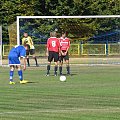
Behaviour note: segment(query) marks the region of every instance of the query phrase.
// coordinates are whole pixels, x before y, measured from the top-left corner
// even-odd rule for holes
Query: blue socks
[[[14,71],[10,71],[10,81],[14,81],[13,80]]]
[[[22,70],[19,70],[18,72],[19,78],[22,82],[23,79],[23,75]]]
[[[22,82],[23,79],[23,75],[22,70],[19,70],[18,72],[19,78]],[[10,81],[14,81],[13,80],[14,71],[10,71],[9,75],[10,73],[10,79],[9,77]]]

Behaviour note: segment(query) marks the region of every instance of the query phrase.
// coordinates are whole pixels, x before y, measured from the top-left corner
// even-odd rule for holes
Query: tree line
[[[9,41],[8,30],[8,26],[16,21],[16,16],[64,16],[91,15],[119,15],[120,9],[120,1],[118,0],[1,0],[0,3],[0,23],[3,27],[3,41]],[[91,36],[100,32],[108,31],[119,28],[120,24],[120,20],[115,18],[112,19],[107,19],[103,20],[99,19],[92,20],[94,19],[84,19],[78,20],[80,19],[75,20],[69,19],[62,19],[55,21],[54,20],[54,24],[48,24],[52,21],[47,21],[49,20],[44,21],[44,25],[41,26],[41,21],[37,20],[38,19],[34,20],[34,25],[37,26],[34,30],[36,33],[40,31],[44,31],[48,32],[51,29],[57,26],[58,26],[59,29],[64,29],[65,25],[67,29],[67,30],[71,32],[71,36],[74,37],[78,36],[82,38],[85,38]],[[24,19],[20,21],[24,23],[21,26],[22,30],[27,28],[26,26],[31,22],[29,19],[28,24],[25,24],[25,20]],[[75,27],[76,25],[77,29],[71,27]]]

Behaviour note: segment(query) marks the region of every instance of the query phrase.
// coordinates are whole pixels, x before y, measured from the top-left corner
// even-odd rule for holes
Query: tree
[[[1,5],[0,10],[1,11],[0,14],[0,25],[2,25],[3,29],[3,41],[6,42],[9,40],[8,35],[8,26],[16,21],[16,16],[27,15],[34,15],[33,6],[34,3],[32,1],[22,0],[24,1],[18,0],[6,0],[8,1],[1,0],[1,4],[0,5]]]
[[[36,16],[47,15],[45,16],[52,15],[59,15],[63,16],[74,15],[72,16],[79,15],[119,15],[120,6],[120,1],[118,0],[1,0],[0,3],[0,25],[4,26],[3,27],[3,39],[4,41],[8,41],[8,26],[16,21],[16,16]],[[65,20],[64,23],[62,19],[60,20],[54,20],[51,24],[52,20],[46,21],[45,22],[45,26],[38,23],[41,21],[36,20],[34,21],[35,23],[36,28],[33,31],[33,33],[38,33],[41,29],[41,31],[45,31],[48,33],[51,29],[55,29],[57,26],[60,30],[64,29],[64,25],[68,29],[66,30],[71,31],[71,36],[88,37],[94,35],[92,34],[96,34],[96,30],[98,33],[101,32],[108,31],[114,29],[116,29],[115,26],[119,27],[120,21],[119,23],[119,19],[109,19],[103,21],[97,19],[93,21],[93,20],[84,19],[72,21],[73,20]],[[29,24],[24,24],[26,25],[21,27],[26,28],[27,28],[27,25]],[[74,29],[71,27],[69,26],[74,26]],[[28,23],[31,24],[32,21]],[[31,26],[32,28],[32,25],[28,25]],[[108,24],[109,26],[109,27],[107,26]],[[75,28],[77,28],[79,29],[75,29]],[[114,28],[113,26],[114,23]],[[75,30],[76,32],[73,31]],[[59,27],[58,25],[59,23]]]

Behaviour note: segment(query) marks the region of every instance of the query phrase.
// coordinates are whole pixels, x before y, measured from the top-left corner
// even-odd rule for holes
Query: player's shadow
[[[78,74],[73,73],[69,74],[71,75],[65,74],[62,75],[69,76],[74,76]]]
[[[35,82],[29,81],[27,83],[29,84],[34,83],[34,84],[39,82]]]
[[[73,73],[71,74],[70,75],[70,76],[74,76],[78,74]],[[68,76],[69,76],[69,75],[68,74]]]
[[[77,73],[73,73],[69,75],[67,74],[61,74],[64,76],[73,76],[77,75]],[[53,74],[49,76],[55,76]],[[57,76],[62,76],[58,74]]]
[[[26,83],[21,83],[24,84],[35,84],[40,82],[35,82],[29,81]],[[18,83],[20,82],[15,82]]]

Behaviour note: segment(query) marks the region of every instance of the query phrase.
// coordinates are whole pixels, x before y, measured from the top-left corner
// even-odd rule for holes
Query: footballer
[[[59,53],[60,45],[59,40],[60,39],[56,38],[56,32],[50,32],[50,38],[48,38],[47,43],[47,50],[46,54],[48,57],[48,59],[47,72],[46,76],[49,76],[50,72],[50,66],[53,59],[54,59],[55,66],[54,69],[54,76],[57,76],[58,63],[59,59]]]
[[[13,82],[13,77],[15,68],[19,69],[18,70],[18,73],[21,85],[22,84],[29,82],[24,80],[23,79],[23,74],[20,62],[20,59],[18,58],[22,58],[23,60],[24,67],[23,70],[26,70],[26,60],[25,55],[26,57],[26,51],[28,48],[28,46],[27,45],[23,46],[22,45],[18,45],[14,47],[10,50],[8,57],[10,69],[10,77],[9,75],[10,80],[9,84],[15,84],[15,82]]]
[[[39,66],[37,60],[36,56],[35,55],[35,48],[33,44],[32,38],[29,36],[28,37],[28,33],[24,32],[24,35],[22,36],[24,36],[22,40],[22,45],[27,44],[29,45],[29,49],[27,51],[26,49],[27,61],[28,66],[30,66],[29,58],[29,54],[32,55],[35,60],[36,66],[38,67]]]
[[[67,75],[70,75],[70,71],[69,60],[69,56],[68,51],[70,47],[70,42],[69,38],[65,37],[67,36],[67,32],[62,32],[62,36],[59,38],[60,44],[60,51],[59,62],[60,60],[59,65],[59,71],[61,76],[62,74],[62,70],[63,60],[65,60],[67,72]]]

